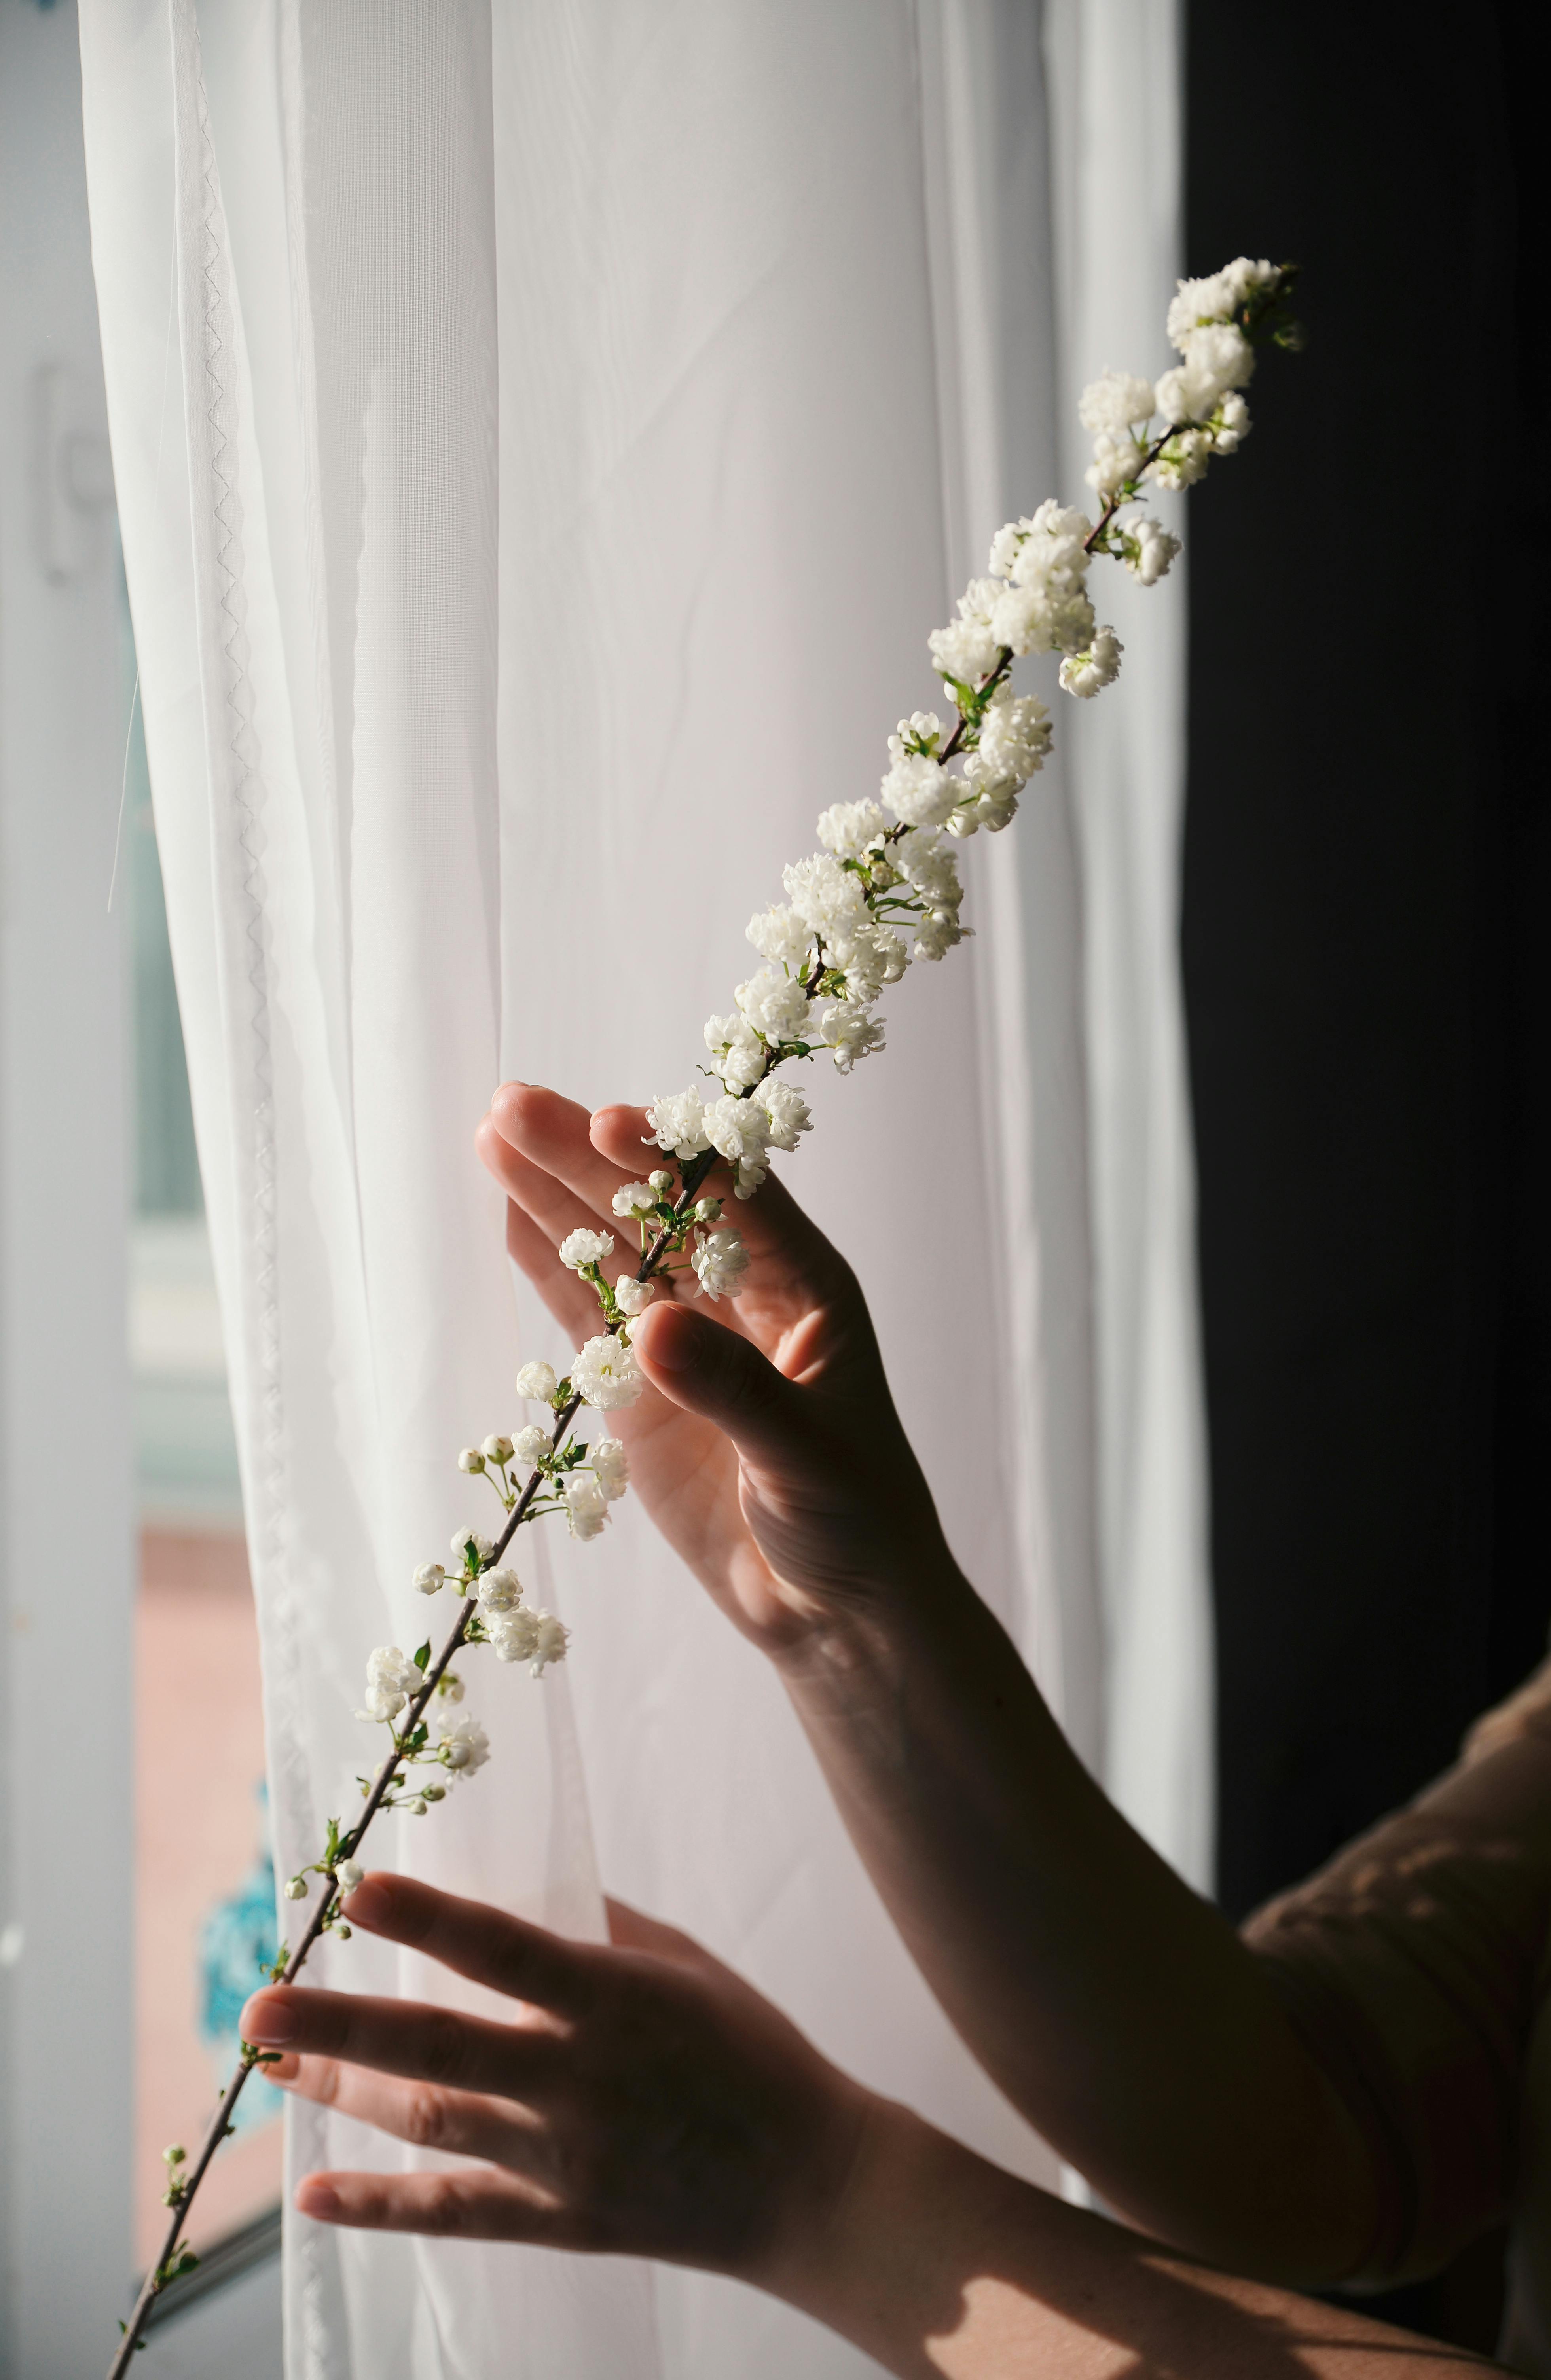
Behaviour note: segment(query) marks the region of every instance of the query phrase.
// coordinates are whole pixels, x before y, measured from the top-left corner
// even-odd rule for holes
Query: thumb
[[[673,1403],[715,1423],[743,1451],[772,1460],[794,1451],[801,1430],[801,1392],[745,1339],[682,1306],[654,1306],[632,1330],[632,1340],[648,1380]]]

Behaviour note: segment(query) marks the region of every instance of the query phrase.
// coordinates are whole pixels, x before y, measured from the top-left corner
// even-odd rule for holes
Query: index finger
[[[512,1082],[501,1086],[491,1098],[489,1119],[496,1133],[531,1165],[558,1183],[594,1215],[617,1231],[620,1225],[612,1205],[615,1192],[650,1169],[646,1151],[639,1148],[625,1161],[634,1171],[624,1171],[597,1149],[589,1136],[588,1110],[543,1087]]]
[[[374,1872],[363,1879],[343,1904],[352,1925],[405,1946],[420,1949],[460,1974],[515,1998],[567,2016],[578,2012],[590,1996],[592,1961],[588,1949],[490,1905],[445,1893],[415,1879],[387,1872]]]

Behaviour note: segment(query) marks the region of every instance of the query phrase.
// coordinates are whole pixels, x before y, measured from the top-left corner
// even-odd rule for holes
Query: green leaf
[[[430,1661],[431,1649],[429,1638],[418,1648],[412,1657],[414,1665],[419,1671],[424,1672]]]

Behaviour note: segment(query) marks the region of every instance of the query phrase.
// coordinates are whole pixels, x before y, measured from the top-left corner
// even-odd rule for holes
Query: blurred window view
[[[238,1464],[138,703],[127,748],[118,896],[126,901],[132,975],[134,1200],[130,1225],[129,1313],[140,1554],[137,1633],[137,2131],[135,2233],[138,2265],[151,2260],[164,2220],[163,2149],[175,2141],[193,2149],[236,2054],[237,2012],[276,1949],[274,1883],[266,1820],[259,1653],[243,1533]],[[204,2182],[191,2237],[200,2252],[261,2218],[279,2201],[281,2095],[256,2077],[239,2103],[239,2128]],[[135,683],[129,651],[125,698]]]

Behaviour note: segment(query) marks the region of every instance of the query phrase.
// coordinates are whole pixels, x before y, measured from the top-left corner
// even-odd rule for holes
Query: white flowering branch
[[[442,1721],[433,1741],[432,1705],[462,1701],[454,1655],[487,1643],[502,1661],[527,1661],[535,1676],[567,1652],[567,1631],[552,1614],[529,1609],[505,1556],[520,1526],[561,1512],[577,1539],[597,1537],[628,1481],[625,1448],[612,1438],[588,1444],[569,1435],[584,1404],[605,1413],[631,1404],[644,1387],[629,1328],[685,1255],[699,1295],[736,1297],[749,1260],[742,1237],[702,1185],[720,1159],[740,1201],[758,1190],[773,1151],[794,1151],[812,1123],[806,1099],[777,1069],[827,1052],[842,1075],[885,1042],[876,1003],[915,959],[936,960],[966,936],[951,840],[1006,827],[1052,744],[1048,706],[1007,683],[1016,657],[1060,653],[1059,686],[1087,699],[1117,678],[1122,649],[1112,628],[1098,625],[1085,581],[1095,557],[1113,558],[1149,587],[1167,572],[1180,543],[1160,523],[1133,513],[1146,487],[1184,490],[1248,433],[1247,385],[1261,346],[1302,344],[1288,310],[1296,268],[1239,259],[1211,279],[1181,283],[1166,327],[1183,361],[1156,382],[1109,370],[1083,393],[1079,415],[1096,439],[1088,481],[1101,501],[1097,523],[1052,500],[996,534],[984,577],[971,581],[952,623],[929,637],[931,658],[957,714],[951,731],[935,712],[914,712],[891,736],[878,800],[835,804],[818,821],[820,850],[784,870],[786,901],[754,917],[746,933],[764,964],[704,1030],[720,1095],[708,1099],[697,1086],[657,1099],[646,1115],[665,1164],[614,1194],[613,1212],[640,1234],[637,1269],[610,1283],[601,1268],[616,1246],[611,1231],[572,1231],[558,1256],[597,1292],[603,1328],[578,1349],[563,1377],[543,1361],[524,1365],[515,1386],[552,1417],[462,1451],[460,1469],[490,1479],[506,1515],[495,1539],[465,1529],[452,1541],[456,1568],[422,1564],[412,1583],[430,1597],[451,1584],[462,1592],[458,1616],[440,1652],[381,1647],[370,1657],[362,1720],[389,1727],[390,1743],[349,1828],[332,1818],[321,1856],[285,1885],[289,1902],[321,1893],[298,1940],[266,1971],[276,1985],[292,1983],[323,1933],[349,1938],[340,1900],[361,1878],[356,1853],[383,1808],[418,1817],[488,1759],[486,1730],[469,1717]],[[109,2374],[122,2380],[154,2298],[198,2260],[182,2240],[188,2212],[251,2072],[275,2057],[246,2042],[193,2164],[179,2145],[167,2150],[169,2222],[159,2257],[146,2277]]]

